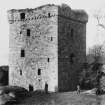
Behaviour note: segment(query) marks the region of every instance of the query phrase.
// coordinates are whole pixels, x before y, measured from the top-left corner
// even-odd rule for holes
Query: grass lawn
[[[19,105],[105,105],[104,102],[105,104],[104,100],[105,102],[105,97],[103,96],[99,96],[81,93],[82,94],[78,94],[75,92],[66,92],[62,93],[54,93],[46,94],[44,93],[40,94],[32,93],[32,95],[23,100],[20,100]]]

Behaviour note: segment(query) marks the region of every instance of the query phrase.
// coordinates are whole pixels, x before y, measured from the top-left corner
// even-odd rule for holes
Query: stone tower
[[[73,10],[68,6],[64,4],[61,6],[48,4],[34,9],[18,9],[20,10],[13,9],[8,11],[8,18],[10,27],[9,42],[9,68],[10,66],[9,75],[9,84],[11,85],[15,85],[24,87],[30,91],[40,89],[44,90],[47,84],[48,88],[48,91],[66,91],[75,90],[78,83],[78,72],[81,68],[81,64],[85,62],[86,52],[86,23],[88,19],[88,17],[86,13],[82,10]]]

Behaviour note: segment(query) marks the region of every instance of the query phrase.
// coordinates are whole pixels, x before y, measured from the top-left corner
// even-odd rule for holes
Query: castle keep
[[[40,89],[44,90],[47,84],[48,88],[48,91],[66,91],[75,90],[78,83],[78,73],[81,68],[81,65],[85,62],[86,52],[86,24],[88,20],[88,17],[86,13],[82,10],[73,10],[68,6],[64,4],[62,6],[52,5],[48,4],[34,9],[18,9],[20,10],[13,9],[8,11],[8,18],[10,27],[9,42],[9,68],[10,66],[9,75],[9,84],[12,85],[20,86],[24,87],[29,90],[35,90]]]

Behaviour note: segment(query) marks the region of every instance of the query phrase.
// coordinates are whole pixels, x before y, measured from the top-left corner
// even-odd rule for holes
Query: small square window
[[[22,48],[21,53],[21,57],[25,57],[25,52]]]
[[[22,31],[20,31],[20,34],[22,34]]]

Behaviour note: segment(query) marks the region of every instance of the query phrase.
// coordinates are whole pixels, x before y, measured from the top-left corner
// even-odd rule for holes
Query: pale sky
[[[0,0],[0,31],[1,35],[0,42],[0,65],[8,65],[8,59],[9,55],[8,57],[9,51],[9,26],[7,18],[7,10],[12,9],[16,9],[29,8],[33,8],[37,7],[41,5],[47,4],[51,3],[49,4],[59,4],[63,3],[67,4],[73,9],[83,9],[87,12],[89,16],[89,20],[87,26],[87,35],[86,33],[87,41],[87,48],[93,46],[93,45],[98,43],[102,43],[104,40],[105,39],[103,33],[104,35],[105,31],[104,33],[105,30],[103,30],[101,29],[103,34],[101,35],[99,33],[99,29],[97,33],[97,28],[96,23],[98,22],[94,19],[93,14],[94,10],[101,9],[99,8],[105,7],[105,0]]]

